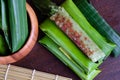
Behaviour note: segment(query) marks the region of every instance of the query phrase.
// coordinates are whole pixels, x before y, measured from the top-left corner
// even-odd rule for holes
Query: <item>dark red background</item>
[[[72,78],[74,80],[80,80],[80,78],[78,78],[74,72],[73,72],[60,61],[46,49],[37,42],[33,49],[32,50],[29,55],[28,55],[23,59],[13,64],[14,65],[15,65],[31,69],[35,69],[37,70],[46,72],[60,75]],[[98,11],[112,27],[119,33],[120,31],[120,0],[91,0],[91,2]],[[110,56],[110,57],[106,59],[108,60],[105,60],[103,64],[99,67],[102,71],[94,80],[120,80],[120,56],[116,58]],[[39,13],[34,7],[31,2],[31,0],[27,0],[32,6],[36,13],[40,24],[41,20],[41,17],[40,19]],[[41,31],[39,29],[39,36],[38,41],[42,36]],[[63,1],[61,0],[54,0],[55,2],[60,3]]]

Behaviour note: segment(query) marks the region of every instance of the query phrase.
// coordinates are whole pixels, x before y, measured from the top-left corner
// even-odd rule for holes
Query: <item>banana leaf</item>
[[[120,36],[115,32],[116,31],[112,29],[112,28],[105,20],[98,12],[94,7],[93,5],[87,2],[87,0],[73,0],[73,1],[76,5],[86,18],[93,27],[102,35],[108,39],[112,42],[116,44],[116,48],[113,50],[113,54],[116,58],[120,53]]]
[[[111,51],[116,47],[115,44],[114,44],[110,42],[108,41],[110,40],[108,40],[99,34],[95,29],[96,28],[93,28],[87,20],[82,13],[73,2],[72,0],[65,0],[65,2],[60,6],[64,7],[64,8],[69,14],[81,27],[91,38],[103,51],[107,56],[110,55]]]
[[[77,46],[79,48],[80,48],[83,53],[89,57],[87,58],[89,58],[94,62],[96,62],[100,59],[105,57],[105,54],[96,44],[88,35],[79,25],[76,21],[74,21],[67,11],[62,7],[59,7],[58,12],[57,12],[53,15],[50,17],[50,21],[51,19],[57,26],[58,27],[74,42]]]
[[[9,53],[9,49],[7,44],[3,36],[0,34],[0,56],[2,56],[9,55],[6,53]]]
[[[87,74],[85,73],[84,69],[81,68],[76,62],[69,58],[60,51],[59,48],[60,46],[54,43],[49,37],[46,36],[42,38],[39,42],[48,49],[48,50],[52,52],[52,54],[53,54],[67,66],[72,70],[83,80],[93,80],[94,77],[99,73],[100,73],[100,70],[97,69],[92,71],[91,73]]]
[[[12,53],[16,52],[17,51],[22,47],[23,47],[23,46],[25,43],[28,37],[29,32],[28,29],[27,13],[26,10],[26,0],[7,0],[8,7],[9,17],[9,23],[10,31],[11,39],[10,37],[11,41],[11,44],[12,48],[11,49]]]
[[[0,1],[1,3],[1,17],[2,23],[1,28],[4,34],[4,36],[8,46],[9,46],[9,49],[11,49],[10,36],[10,34],[8,24],[8,13],[7,4],[7,0],[2,0]]]
[[[2,22],[1,11],[1,1],[0,3],[0,30],[2,27]]]
[[[101,62],[102,64],[101,60],[100,63],[95,63],[91,61],[88,57],[83,54],[80,50],[67,36],[57,27],[56,26],[51,20],[48,19],[46,20],[40,25],[40,29],[50,38],[58,45],[62,47],[63,49],[64,47],[64,50],[68,52],[70,57],[80,66],[87,72],[85,73],[88,73],[97,68],[100,64]]]

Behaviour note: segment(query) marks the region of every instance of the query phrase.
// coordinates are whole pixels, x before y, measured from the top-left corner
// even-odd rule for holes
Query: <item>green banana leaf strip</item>
[[[95,69],[99,66],[101,62],[100,63],[96,63],[92,62],[89,58],[88,60],[88,57],[84,55],[72,41],[58,28],[51,20],[48,19],[46,20],[40,25],[40,29],[50,38],[58,45],[62,47],[63,49],[64,47],[64,50],[68,52],[70,57],[79,65],[87,72],[85,73],[88,73]]]
[[[10,34],[8,24],[8,14],[7,16],[8,12],[7,5],[7,0],[1,0],[1,9],[2,15],[1,13],[2,17],[2,24],[1,28],[4,34],[5,39],[9,47],[9,49],[11,49],[10,38]]]
[[[0,30],[2,27],[2,22],[1,11],[1,1],[0,3]]]
[[[107,40],[102,36],[92,27],[84,16],[73,2],[72,0],[65,0],[65,1],[61,6],[65,8],[65,9],[69,14],[81,27],[82,29],[83,27],[83,29],[91,38],[102,50],[107,56],[111,53],[112,50],[116,47],[115,44],[114,44],[106,41],[109,41]]]
[[[6,53],[9,53],[9,49],[7,44],[3,36],[0,34],[0,56],[2,56],[9,55]]]
[[[115,49],[113,51],[115,57],[117,57],[120,53],[120,37],[112,28],[104,19],[103,17],[102,19],[102,17],[94,7],[95,6],[93,6],[90,4],[85,0],[73,0],[73,1],[79,9],[84,15],[91,25],[99,32],[101,33],[99,34],[101,34],[112,42],[116,44],[117,45]]]
[[[46,36],[42,38],[39,42],[44,46],[50,51],[60,60],[67,66],[72,70],[83,80],[93,80],[94,77],[99,73],[100,73],[100,70],[94,70],[90,73],[89,74],[85,74],[84,70],[77,64],[76,65],[76,61],[75,63],[74,61],[70,59],[62,53],[59,49],[60,46],[59,46],[52,41],[51,39]]]
[[[10,29],[11,40],[12,48],[12,52],[15,52],[19,50],[24,44],[28,37],[28,24],[27,19],[26,4],[26,0],[7,0],[8,4],[9,15]]]

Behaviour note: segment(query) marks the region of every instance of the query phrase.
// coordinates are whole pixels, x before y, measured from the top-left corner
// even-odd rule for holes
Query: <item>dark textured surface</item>
[[[53,55],[46,49],[43,47],[37,42],[35,46],[28,56],[27,56],[23,59],[15,63],[14,64],[14,65],[21,66],[26,68],[35,69],[37,70],[46,72],[60,75],[72,78],[74,80],[80,80],[80,78],[79,78],[67,67],[62,63]],[[120,33],[120,0],[91,0],[91,2],[98,11],[112,27],[119,33]],[[116,58],[110,57],[106,59],[108,60],[105,60],[103,64],[99,67],[102,71],[94,80],[120,80],[120,56]],[[34,8],[38,17],[39,21],[40,24],[41,20],[41,19],[39,15],[40,13]],[[38,41],[42,36],[41,31],[39,31],[39,36]],[[54,1],[58,1],[58,3],[61,3],[61,0],[52,0]],[[31,0],[28,0],[29,3],[31,3]]]

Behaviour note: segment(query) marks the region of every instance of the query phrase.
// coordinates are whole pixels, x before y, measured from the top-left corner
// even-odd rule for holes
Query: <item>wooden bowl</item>
[[[28,15],[30,20],[31,26],[30,33],[28,39],[25,44],[20,50],[15,53],[11,54],[13,55],[4,56],[0,56],[0,64],[6,64],[13,63],[23,58],[28,54],[29,54],[30,50],[31,51],[35,44],[37,40],[38,36],[38,21],[35,13],[31,7],[28,3],[26,3],[26,7]]]

